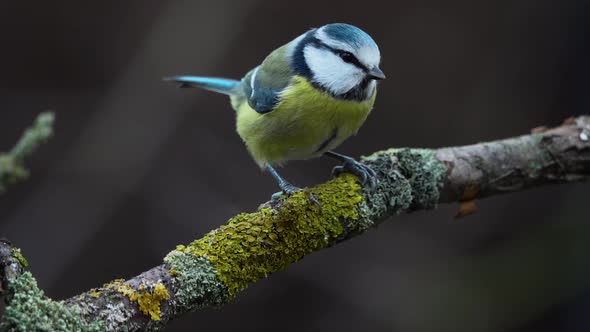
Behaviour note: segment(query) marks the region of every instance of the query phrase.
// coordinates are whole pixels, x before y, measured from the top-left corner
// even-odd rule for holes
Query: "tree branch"
[[[50,112],[40,113],[32,127],[28,128],[10,152],[0,154],[0,194],[4,192],[8,185],[22,181],[28,177],[28,172],[24,167],[24,162],[38,147],[42,143],[48,140],[51,136],[53,132],[52,128],[54,120],[54,115]]]
[[[126,281],[117,280],[62,302],[54,302],[44,297],[29,272],[22,273],[9,285],[12,296],[7,297],[8,305],[2,327],[24,330],[39,330],[39,326],[50,326],[50,330],[158,330],[169,320],[196,309],[223,305],[230,301],[238,291],[278,270],[283,269],[309,254],[360,234],[390,217],[402,213],[434,208],[438,203],[467,202],[479,198],[522,190],[541,185],[587,180],[590,176],[590,117],[584,116],[575,119],[568,119],[562,126],[539,133],[494,142],[435,150],[423,149],[392,149],[378,152],[362,160],[378,174],[378,187],[373,193],[361,188],[355,177],[346,174],[273,204],[266,202],[257,212],[235,216],[226,224],[187,245],[180,245],[165,257],[163,264]],[[322,204],[321,215],[309,199],[311,192]]]

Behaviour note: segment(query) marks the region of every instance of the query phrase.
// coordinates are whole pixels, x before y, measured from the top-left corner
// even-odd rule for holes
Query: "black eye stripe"
[[[316,37],[317,29],[312,29],[304,37],[296,46],[291,63],[292,68],[297,75],[300,75],[308,79],[316,88],[326,92],[339,99],[349,100],[364,101],[368,99],[372,94],[374,92],[367,93],[367,86],[372,81],[366,77],[360,84],[344,94],[335,94],[315,79],[314,74],[309,67],[304,53],[306,47],[310,46],[331,51],[333,54],[337,55],[337,49],[330,47],[322,42]],[[366,72],[368,72],[367,68],[361,64],[360,68]],[[359,66],[359,64],[354,65]]]
[[[352,53],[345,51],[337,51],[337,55],[344,61],[348,63],[352,63],[356,64],[358,63],[360,64],[358,60]]]
[[[364,70],[366,70],[365,66],[363,66],[357,58],[351,53],[347,51],[339,50],[335,49],[331,49],[331,51],[337,55],[344,61],[348,63],[350,63]]]
[[[329,50],[333,53],[337,55],[342,58],[345,62],[350,63],[363,70],[366,71],[368,70],[353,54],[347,51],[334,48],[320,42],[319,45]]]

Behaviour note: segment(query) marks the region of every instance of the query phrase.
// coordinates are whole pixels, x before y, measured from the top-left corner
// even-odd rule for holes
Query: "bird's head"
[[[371,98],[376,85],[376,80],[381,80],[386,77],[379,67],[380,59],[380,52],[378,46],[369,35],[357,27],[348,24],[336,23],[327,25],[309,31],[292,42],[291,59],[295,72],[300,75],[307,77],[313,84],[338,98],[362,101]]]

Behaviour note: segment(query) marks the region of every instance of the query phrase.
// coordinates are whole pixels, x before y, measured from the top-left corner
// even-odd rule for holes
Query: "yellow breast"
[[[237,112],[237,130],[239,135],[243,139],[256,162],[262,167],[267,164],[281,164],[288,160],[305,159],[321,155],[322,153],[339,145],[346,139],[357,132],[370,112],[374,103],[376,95],[376,90],[370,99],[362,102],[349,100],[336,99],[329,94],[314,87],[305,77],[295,76],[290,85],[282,94],[280,101],[274,110],[265,114],[260,114],[253,110],[245,100],[241,101],[232,100]]]

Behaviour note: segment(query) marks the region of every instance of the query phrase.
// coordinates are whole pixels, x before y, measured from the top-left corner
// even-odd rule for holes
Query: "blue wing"
[[[289,85],[294,74],[287,56],[287,45],[284,45],[269,54],[260,66],[255,68],[248,73],[242,81],[243,89],[249,104],[257,113],[264,114],[270,112],[275,109],[280,100],[280,93]]]
[[[248,103],[257,113],[264,114],[272,111],[278,103],[280,99],[280,93],[288,86],[293,75],[289,62],[286,57],[287,44],[272,52],[263,62],[261,65],[248,72],[244,78],[240,81],[222,78],[189,76],[176,76],[164,78],[165,81],[181,83],[181,87],[197,87],[233,96],[247,99]]]
[[[250,79],[257,68],[247,75],[242,82],[234,80],[228,79],[210,77],[188,76],[176,76],[163,78],[166,81],[180,83],[181,88],[193,87],[200,88],[228,95],[232,95],[241,92],[239,87],[243,87],[243,92],[248,101],[248,104],[257,112],[261,114],[267,113],[273,110],[278,100],[278,95],[282,89],[276,89],[267,87],[263,87],[257,79]]]
[[[282,88],[277,88],[265,86],[261,80],[258,74],[260,67],[257,67],[247,74],[242,81],[243,88],[250,107],[258,113],[263,114],[267,113],[273,110],[279,100],[279,94],[282,90]]]

